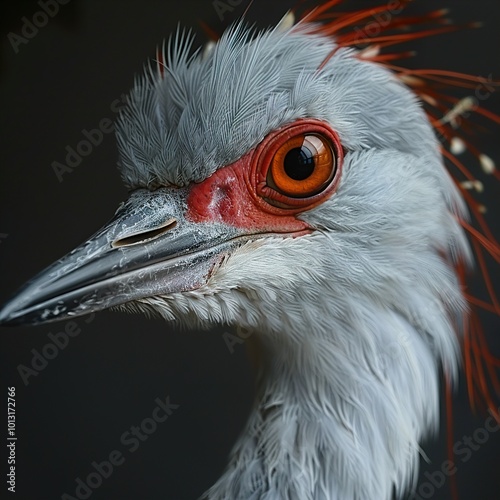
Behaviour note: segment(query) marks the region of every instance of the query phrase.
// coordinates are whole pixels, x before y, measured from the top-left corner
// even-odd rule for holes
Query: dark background
[[[178,332],[160,320],[147,320],[144,316],[101,312],[88,324],[83,317],[77,321],[81,332],[25,387],[16,367],[31,364],[34,349],[41,351],[49,341],[48,334],[64,330],[64,323],[31,328],[1,329],[2,392],[9,386],[17,387],[17,492],[10,497],[29,500],[60,498],[63,493],[75,494],[75,478],[84,479],[92,471],[91,462],[106,460],[114,449],[123,450],[126,461],[92,494],[91,499],[195,499],[218,478],[228,453],[251,407],[254,380],[242,344],[230,353],[219,330],[208,332]],[[51,166],[53,161],[64,162],[66,145],[74,146],[83,139],[82,130],[96,128],[102,118],[115,118],[110,104],[128,90],[157,45],[180,23],[200,32],[200,19],[219,31],[244,12],[245,0],[219,18],[212,1],[122,1],[72,0],[16,53],[6,35],[21,32],[24,15],[31,19],[40,8],[35,1],[3,2],[0,13],[2,36],[0,87],[1,131],[0,304],[26,280],[100,228],[126,196],[116,166],[117,151],[113,134],[108,134],[81,164],[59,182]],[[420,55],[408,64],[459,70],[475,75],[500,77],[498,62],[500,7],[498,0],[452,1],[419,0],[412,8],[414,13],[449,5],[457,22],[483,20],[485,27],[413,43]],[[458,462],[457,478],[462,500],[500,498],[500,432],[493,433],[466,462]],[[151,415],[157,397],[166,398],[181,406],[132,454],[120,442],[121,434]],[[472,416],[463,386],[455,400],[455,441],[483,426],[485,415]],[[277,21],[292,3],[255,0],[247,16],[263,28]],[[443,431],[438,439],[423,445],[430,463],[423,462],[423,471],[437,471],[446,457]],[[488,207],[487,218],[497,237],[500,233],[498,225],[498,187],[489,184],[482,198]],[[499,130],[487,125],[493,132],[481,135],[476,144],[493,158],[500,161]],[[435,488],[430,498],[449,499],[449,484]],[[498,321],[484,316],[487,332],[498,333]],[[490,109],[500,112],[498,94],[483,103]],[[6,447],[0,454],[2,478],[6,472]],[[346,1],[346,8],[358,8],[371,2]],[[7,409],[2,402],[2,423]],[[2,496],[7,484],[0,485]]]

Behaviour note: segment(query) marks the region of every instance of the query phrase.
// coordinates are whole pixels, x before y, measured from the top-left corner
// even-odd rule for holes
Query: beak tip
[[[15,319],[9,310],[8,304],[5,304],[0,310],[0,326],[14,326],[16,323]]]
[[[0,327],[11,327],[32,324],[32,316],[30,315],[25,307],[26,305],[22,299],[22,296],[16,295],[9,301],[1,305],[0,310]]]
[[[16,304],[16,296],[14,298],[0,305],[0,326],[5,327],[14,326],[19,325],[23,323],[23,315],[19,309],[18,304]]]

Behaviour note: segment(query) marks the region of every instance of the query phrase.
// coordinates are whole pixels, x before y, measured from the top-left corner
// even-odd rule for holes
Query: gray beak
[[[200,224],[185,220],[186,191],[182,189],[162,188],[152,192],[143,189],[133,192],[131,196],[118,210],[114,218],[90,239],[42,272],[20,290],[0,311],[0,325],[34,324],[60,320],[87,314],[149,296],[192,290],[203,286],[207,281],[211,271],[238,243],[239,231],[223,224]]]

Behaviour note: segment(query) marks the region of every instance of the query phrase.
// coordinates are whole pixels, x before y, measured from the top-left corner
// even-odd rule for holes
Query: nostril
[[[160,227],[150,230],[145,231],[128,236],[114,241],[111,246],[116,248],[117,247],[131,246],[132,245],[146,242],[152,240],[174,228],[177,224],[176,219],[172,218],[167,221]]]

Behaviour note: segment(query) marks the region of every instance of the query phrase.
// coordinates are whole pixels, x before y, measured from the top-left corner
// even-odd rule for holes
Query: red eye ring
[[[257,202],[268,212],[279,214],[295,214],[316,206],[332,195],[338,185],[341,175],[344,154],[340,139],[327,123],[314,119],[301,119],[268,135],[264,139],[254,151],[251,160],[251,170],[247,183]],[[320,174],[318,181],[321,186],[318,192],[305,187],[301,193],[297,183],[288,183],[287,187],[293,186],[287,191],[279,188],[273,177],[272,170],[276,174],[275,158],[283,154],[282,149],[287,150],[287,143],[293,146],[296,137],[303,137],[317,136],[330,148],[333,159],[333,171],[329,174]]]

